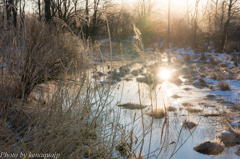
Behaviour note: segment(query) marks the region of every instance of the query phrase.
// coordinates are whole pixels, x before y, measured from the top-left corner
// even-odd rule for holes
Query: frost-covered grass
[[[89,44],[81,40],[69,30],[62,33],[61,29],[52,31],[49,26],[36,20],[26,19],[25,24],[26,29],[19,31],[11,30],[12,34],[5,32],[0,41],[1,49],[1,65],[0,102],[1,109],[0,122],[0,138],[2,151],[19,154],[21,153],[59,153],[61,158],[119,158],[123,157],[136,158],[143,155],[143,146],[145,135],[151,131],[143,129],[141,134],[137,138],[133,132],[135,119],[124,125],[120,121],[121,112],[116,110],[111,104],[114,96],[112,93],[116,85],[98,85],[89,77],[93,61],[99,54],[102,56],[101,51],[98,46],[89,49]],[[159,151],[160,156],[167,152],[161,150],[175,142],[169,143],[168,134],[163,135],[162,131],[163,140],[161,140],[160,145],[155,152]],[[120,145],[128,145],[125,149],[125,156],[121,153],[118,147]],[[138,49],[138,51],[142,51],[142,55],[144,55],[144,49]],[[98,49],[98,55],[92,51]],[[151,123],[147,129],[153,129]],[[142,122],[144,112],[141,112]],[[177,150],[173,150],[171,153],[175,154]],[[158,116],[157,111],[154,115]],[[137,145],[133,143],[141,143]],[[145,123],[142,123],[143,128]]]
[[[88,49],[88,43],[82,41],[69,31],[71,33],[62,32],[61,29],[52,30],[46,23],[31,19],[25,19],[25,30],[11,30],[7,32],[1,31],[0,47],[1,69],[0,75],[1,79],[0,88],[0,135],[1,147],[3,152],[19,154],[22,153],[52,154],[56,153],[60,154],[60,158],[117,158],[121,156],[115,148],[120,142],[127,143],[131,138],[124,128],[119,126],[119,116],[116,114],[113,119],[110,114],[112,109],[108,107],[112,98],[110,95],[113,88],[109,86],[103,87],[94,84],[88,76],[88,68],[92,66],[93,51],[97,48]],[[132,150],[128,152],[128,156],[134,156],[135,152]],[[49,81],[52,81],[52,89],[50,86]]]

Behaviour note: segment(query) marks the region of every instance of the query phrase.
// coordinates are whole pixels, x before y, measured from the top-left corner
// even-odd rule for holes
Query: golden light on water
[[[173,95],[172,93],[172,89],[167,89],[166,92],[168,97],[169,97]]]
[[[171,75],[171,71],[170,71],[166,69],[162,69],[158,75],[163,79],[165,80],[169,79]]]
[[[162,60],[163,62],[167,62],[169,60],[167,58],[163,58]]]

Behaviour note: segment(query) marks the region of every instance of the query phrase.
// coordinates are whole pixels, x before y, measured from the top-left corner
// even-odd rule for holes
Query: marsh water
[[[126,130],[126,134],[134,133],[132,137],[134,142],[133,146],[133,150],[142,151],[142,155],[145,158],[170,158],[177,159],[181,158],[190,159],[194,158],[197,159],[207,158],[211,159],[218,158],[229,158],[234,159],[239,157],[234,153],[239,149],[238,145],[224,147],[224,151],[218,155],[207,155],[196,152],[193,148],[199,143],[209,140],[212,141],[216,140],[216,137],[225,127],[222,121],[221,114],[223,111],[228,112],[232,111],[231,107],[228,102],[222,102],[231,98],[231,91],[221,92],[221,96],[216,97],[207,96],[213,92],[207,87],[197,87],[188,82],[184,77],[180,75],[180,79],[184,82],[177,85],[166,80],[158,84],[151,84],[141,83],[135,80],[143,75],[133,76],[129,74],[121,78],[121,81],[115,81],[110,85],[109,81],[110,76],[107,72],[111,70],[110,67],[111,63],[97,65],[92,69],[88,70],[88,75],[95,85],[96,83],[101,87],[111,86],[112,91],[110,97],[111,104],[109,106],[113,111],[109,114],[109,121],[118,121],[118,126]],[[170,106],[172,107],[172,111],[166,111],[166,116],[160,119],[156,119],[148,115],[147,112],[156,109],[164,109]],[[126,109],[118,105],[129,103],[147,106],[143,109]],[[128,62],[113,61],[112,66],[112,70],[116,69],[117,70],[122,66],[127,64]],[[196,127],[190,129],[183,127],[183,123],[185,120],[197,123]],[[130,71],[144,67],[140,62],[134,62]],[[93,78],[93,72],[101,72],[102,74],[100,78]],[[159,71],[165,68],[163,64]],[[188,110],[189,106],[194,109]],[[219,114],[217,115],[209,115],[207,114]],[[123,134],[125,132],[118,132]]]
[[[224,124],[222,124],[220,116],[209,116],[206,114],[221,114],[222,110],[230,111],[228,104],[224,104],[218,100],[205,97],[212,92],[209,88],[199,88],[183,82],[187,79],[181,78],[183,84],[178,85],[168,82],[167,80],[159,84],[153,86],[145,83],[140,83],[136,81],[137,77],[131,76],[113,84],[112,101],[111,106],[114,107],[113,116],[112,120],[114,120],[115,113],[118,113],[121,125],[130,131],[133,131],[134,141],[138,141],[134,144],[133,149],[140,151],[142,145],[143,145],[142,150],[144,158],[177,158],[175,159],[184,158],[189,159],[196,158],[194,159],[211,158],[239,158],[235,153],[238,149],[238,146],[226,147],[224,148],[224,152],[218,155],[207,155],[199,153],[192,149],[199,143],[207,140],[214,141],[216,137],[224,128]],[[153,109],[164,109],[169,106],[176,108],[176,110],[170,111],[167,112],[167,116],[161,119],[156,119],[145,114]],[[124,107],[119,107],[118,104],[133,103],[148,106],[144,109],[124,109]],[[197,122],[197,127],[190,129],[185,128],[181,125],[185,120]],[[106,74],[110,67],[106,66],[98,66],[96,70]],[[189,111],[183,103],[188,103],[195,109],[201,111]],[[118,68],[123,65],[121,62],[113,62],[113,66],[112,69]],[[96,80],[102,84],[103,84],[103,80],[107,80],[107,75],[103,78]],[[230,96],[229,92],[223,92],[221,96]],[[139,64],[133,66],[131,70],[139,68]]]

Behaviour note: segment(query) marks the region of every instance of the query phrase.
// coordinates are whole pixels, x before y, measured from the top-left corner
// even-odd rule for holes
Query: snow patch
[[[234,121],[236,122],[232,122],[229,124],[233,127],[240,127],[240,121]]]

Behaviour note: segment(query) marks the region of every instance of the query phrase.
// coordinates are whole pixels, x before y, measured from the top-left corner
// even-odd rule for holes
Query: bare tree
[[[201,0],[196,0],[195,3],[194,20],[193,18],[194,22],[193,33],[193,46],[196,50],[197,46],[197,35],[198,23],[197,25],[198,21],[198,5],[200,1]]]
[[[170,45],[169,47],[170,41],[170,24],[171,26],[170,21],[170,10],[171,12],[170,7],[171,2],[172,1],[168,0],[168,31],[167,42],[168,46],[167,46],[169,49]]]
[[[223,30],[221,40],[221,50],[224,51],[225,51],[225,48],[227,39],[227,35],[228,29],[230,22],[235,14],[235,13],[239,11],[240,10],[233,7],[237,6],[237,4],[238,0],[228,0],[227,5],[228,3],[227,19],[223,27]]]
[[[43,19],[41,17],[41,0],[38,0],[38,10],[39,20]]]
[[[142,34],[143,43],[146,45],[150,42],[149,37],[152,37],[153,28],[151,16],[155,2],[150,0],[138,0],[136,6],[135,10],[137,14],[136,23],[137,26],[140,30]]]
[[[51,19],[51,8],[50,10],[51,4],[51,0],[44,0],[45,4],[45,18],[47,22]]]
[[[94,8],[92,22],[92,29],[91,30],[93,43],[95,40],[95,38],[97,30],[97,18],[98,8],[100,1],[101,0],[94,0]]]
[[[7,15],[7,19],[9,23],[13,23],[16,28],[17,22],[17,14],[16,5],[14,4],[14,0],[8,0],[6,6]]]

